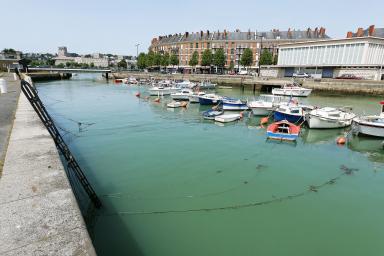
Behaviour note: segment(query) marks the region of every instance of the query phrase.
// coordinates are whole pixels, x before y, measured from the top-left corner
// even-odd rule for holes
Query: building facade
[[[284,70],[284,76],[289,77],[295,72],[301,71],[311,73],[321,74],[323,78],[333,78],[348,73],[367,79],[379,80],[382,79],[382,68],[384,65],[384,38],[368,36],[364,37],[351,37],[344,39],[323,40],[317,41],[283,44],[279,46],[278,67]]]
[[[55,65],[59,65],[61,64],[66,65],[66,63],[70,62],[74,62],[80,64],[85,64],[89,65],[93,64],[96,67],[108,67],[109,65],[109,58],[105,57],[100,54],[92,54],[94,55],[88,57],[82,56],[78,56],[77,54],[69,53],[67,51],[67,47],[63,46],[58,48],[58,55],[55,59],[54,57],[55,63]]]
[[[219,31],[211,33],[210,31],[194,33],[187,32],[183,34],[177,34],[165,36],[160,36],[152,40],[150,49],[157,53],[163,53],[176,54],[179,59],[179,65],[188,69],[190,60],[194,51],[197,51],[199,55],[199,62],[200,64],[202,54],[205,49],[211,49],[213,54],[219,48],[225,49],[226,61],[225,65],[227,69],[233,63],[234,67],[238,67],[241,56],[246,48],[252,49],[253,55],[253,63],[251,68],[257,69],[259,57],[261,49],[268,49],[273,55],[277,54],[279,45],[283,43],[292,42],[299,42],[325,39],[329,38],[325,33],[325,28],[317,28],[313,30],[309,28],[303,31],[297,30],[280,31],[276,29],[268,32],[242,32],[238,30],[231,32],[225,30],[222,32]]]

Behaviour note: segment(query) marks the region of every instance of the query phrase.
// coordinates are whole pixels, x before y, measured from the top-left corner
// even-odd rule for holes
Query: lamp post
[[[260,61],[262,52],[262,44],[263,36],[261,35],[262,36],[255,34],[256,38],[260,38],[260,49],[258,59],[258,77],[260,77],[261,67]]]
[[[137,51],[136,60],[138,57],[138,49],[140,45],[141,44],[135,44],[136,49],[137,47]]]

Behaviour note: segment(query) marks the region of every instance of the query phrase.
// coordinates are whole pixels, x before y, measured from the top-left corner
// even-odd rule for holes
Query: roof
[[[228,31],[221,32],[217,31],[212,33],[207,32],[193,33],[178,34],[165,36],[160,36],[158,43],[161,44],[173,43],[182,42],[190,42],[202,40],[213,40],[211,41],[226,40],[236,41],[259,40],[260,36],[265,40],[292,40],[311,39],[315,40],[320,39],[324,39],[331,38],[325,34],[325,28],[322,33],[318,30],[313,30],[309,29],[307,30],[292,30],[284,31],[274,30],[266,32],[226,32]]]
[[[340,43],[351,41],[360,41],[364,42],[371,41],[377,42],[384,43],[384,38],[368,36],[364,36],[366,37],[354,37],[350,38],[332,39],[331,38],[327,39],[316,40],[301,42],[294,42],[284,43],[279,45],[279,48],[289,47],[293,46],[310,45],[336,43],[342,42]]]
[[[375,37],[384,38],[384,28],[374,28],[373,33],[371,36]],[[365,37],[369,36],[369,28],[365,30],[364,31],[364,35]],[[352,33],[353,37],[357,37],[357,33]]]

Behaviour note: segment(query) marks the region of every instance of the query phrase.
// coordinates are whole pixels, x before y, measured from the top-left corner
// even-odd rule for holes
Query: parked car
[[[241,70],[237,73],[240,75],[248,75],[248,71],[246,70]]]
[[[303,72],[298,72],[300,73],[294,73],[292,76],[296,78],[309,78],[312,76],[308,74]]]
[[[358,80],[362,80],[362,77],[358,77],[352,74],[343,74],[340,76],[336,77],[336,79],[343,79]]]

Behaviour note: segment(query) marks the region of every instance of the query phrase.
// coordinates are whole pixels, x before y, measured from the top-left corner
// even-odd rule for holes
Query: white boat
[[[313,106],[308,106],[290,103],[281,103],[274,111],[274,120],[277,121],[286,120],[290,122],[291,123],[297,124],[302,123],[305,121],[305,115],[310,112],[309,111],[313,110]]]
[[[221,114],[223,115],[216,116],[214,120],[218,122],[224,123],[231,122],[238,120],[242,117],[241,116],[240,114]]]
[[[150,95],[153,96],[160,96],[169,95],[176,92],[180,90],[179,88],[163,86],[156,86],[154,87],[153,87],[148,90]]]
[[[138,80],[137,82],[136,78],[132,77],[127,78],[123,79],[123,82],[126,84],[138,84]]]
[[[187,102],[181,101],[183,102],[177,101],[173,101],[167,104],[168,109],[169,108],[174,108],[185,107],[187,106]]]
[[[212,83],[209,81],[201,81],[199,85],[200,89],[215,89],[215,88],[217,84],[213,83]]]
[[[224,111],[225,110],[247,110],[248,108],[247,104],[239,99],[229,98],[225,97],[222,102]]]
[[[183,88],[192,88],[196,86],[196,83],[191,82],[188,80],[184,80],[184,81],[176,83],[176,87]]]
[[[254,116],[265,116],[270,114],[278,105],[284,101],[284,97],[275,95],[260,95],[258,99],[253,101],[248,102],[248,106],[252,111]]]
[[[205,92],[196,92],[198,93],[193,93],[193,94],[189,96],[189,102],[192,103],[199,103],[199,97],[205,95]]]
[[[171,95],[172,99],[177,100],[188,100],[190,99],[188,98],[194,94],[192,90],[190,89],[182,89],[178,92],[172,93]]]
[[[215,94],[206,94],[199,97],[199,103],[202,105],[215,105],[221,102],[222,102],[223,97],[220,96]]]
[[[308,124],[309,128],[341,128],[346,127],[351,125],[353,119],[356,115],[353,113],[348,112],[341,109],[334,108],[330,107],[323,107],[325,108],[315,109],[309,112],[306,116],[306,120]]]
[[[305,97],[309,96],[312,90],[313,89],[304,88],[295,83],[291,83],[293,84],[287,84],[285,85],[281,88],[273,88],[272,90],[272,94],[275,95],[289,96],[300,97]]]
[[[353,119],[353,123],[357,133],[372,136],[380,137],[384,137],[384,101],[382,101],[381,103],[380,101],[381,107],[381,111],[380,115],[376,115],[368,116],[357,117]]]

